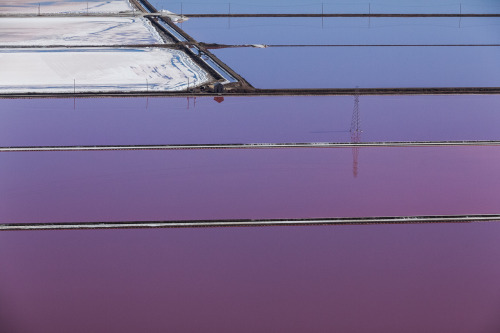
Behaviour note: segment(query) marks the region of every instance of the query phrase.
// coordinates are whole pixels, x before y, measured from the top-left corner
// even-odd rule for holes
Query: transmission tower
[[[351,138],[351,143],[357,144],[361,142],[361,131],[360,125],[359,102],[359,91],[357,86],[356,88],[354,98],[354,105],[353,110],[350,130]],[[358,172],[358,165],[359,151],[359,147],[355,146],[352,148],[353,162],[353,176],[357,178]]]

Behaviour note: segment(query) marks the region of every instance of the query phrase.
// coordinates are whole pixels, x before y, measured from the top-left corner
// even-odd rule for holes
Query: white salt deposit
[[[169,18],[175,23],[181,23],[186,21],[189,19],[188,17],[183,15],[179,15],[167,10],[161,10],[157,13],[160,13],[160,16]]]
[[[38,14],[40,10],[40,14],[69,13],[114,13],[128,11],[132,11],[133,8],[129,1],[124,0],[98,1],[94,0],[84,1],[75,0],[69,1],[46,1],[20,0],[2,0],[0,3],[0,13],[9,14]]]
[[[195,63],[182,51],[169,49],[137,48],[126,49],[122,48],[72,49],[56,48],[58,49],[0,49],[0,93],[30,93],[90,92],[179,91],[208,83],[211,79],[207,73]]]
[[[120,45],[162,43],[165,42],[147,19],[141,18],[109,17],[102,18],[96,17],[59,17],[55,18],[47,17],[35,17],[33,18],[1,18],[2,32],[0,35],[0,45],[4,45],[9,46],[14,45],[35,46],[58,45]]]

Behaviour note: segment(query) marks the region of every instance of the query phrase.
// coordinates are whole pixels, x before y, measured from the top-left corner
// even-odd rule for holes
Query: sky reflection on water
[[[500,302],[500,270],[497,264],[500,259],[500,224],[496,222],[469,224],[346,226],[313,227],[86,231],[22,232],[0,233],[0,283],[2,331],[15,333],[90,332],[226,332],[293,332],[318,331],[416,333],[425,332],[496,333],[500,328],[498,309]]]
[[[0,99],[0,147],[17,146],[128,145],[253,143],[350,142],[349,132],[354,104],[354,96],[305,96],[301,97],[226,97],[222,103],[217,103],[212,97],[196,98],[177,98],[51,99]],[[449,141],[472,140],[500,140],[498,129],[500,125],[500,97],[496,95],[464,95],[460,96],[360,96],[359,106],[362,132],[361,141],[367,142],[390,141]]]
[[[3,153],[0,162],[1,192],[0,223],[143,221],[220,219],[304,218],[382,216],[499,214],[498,198],[500,194],[500,155],[497,147],[392,148],[360,148],[358,174],[354,177],[352,149],[344,148],[217,150],[137,151]]]
[[[500,266],[500,222],[460,224],[343,226],[22,232],[0,232],[0,333],[107,332],[410,332],[497,333],[500,329]],[[360,148],[358,177],[354,176],[352,149],[212,150],[0,153],[0,223],[78,222],[183,219],[213,219],[458,214],[499,214],[500,180],[500,147],[450,147],[442,148]],[[354,96],[326,97],[277,97],[227,98],[220,104],[209,98],[190,99],[178,98],[0,100],[0,146],[184,144],[215,143],[348,141]],[[312,50],[308,49],[222,50],[215,52],[257,86],[344,87],[439,85],[466,86],[487,85],[498,86],[498,48],[452,49],[424,49],[417,58],[415,49],[336,49]],[[360,96],[362,141],[498,140],[499,96]],[[320,3],[232,0],[233,12],[318,12]],[[414,0],[394,2],[372,0],[372,11],[407,11],[457,12],[459,3],[429,2],[413,7]],[[498,41],[497,28],[464,28],[449,27],[451,37],[436,40],[466,42],[471,37],[462,31],[482,31],[476,42]],[[257,38],[233,20],[234,28],[247,31],[239,43],[273,41],[284,27]],[[463,0],[463,11],[490,11],[497,2]],[[325,11],[366,11],[366,3],[341,5],[326,2]],[[307,34],[319,28],[305,25],[303,35],[279,41],[303,42]],[[217,40],[237,43],[232,30],[218,33]],[[197,35],[208,21],[194,20],[186,22]],[[197,11],[220,11],[219,7],[207,2],[197,5]],[[374,33],[359,30],[359,42],[366,42]],[[314,40],[340,42],[321,33]],[[399,26],[392,31],[409,32],[406,26]],[[176,3],[169,2],[167,9],[175,11]],[[207,29],[207,43],[214,31]],[[152,0],[158,7],[166,1]],[[184,3],[186,13],[193,3]]]
[[[448,0],[421,0],[417,2],[413,0],[363,0],[357,1],[335,0],[320,1],[302,0],[239,0],[217,1],[189,1],[149,0],[158,9],[166,9],[179,13],[217,13],[296,13],[319,14],[323,11],[325,13],[356,13],[360,14],[373,13],[435,13],[448,14],[465,13],[499,13],[500,6],[496,0],[461,0],[456,2]]]
[[[246,48],[214,50],[214,54],[235,70],[254,86],[258,88],[353,88],[357,86],[365,88],[402,87],[496,87],[500,85],[500,66],[494,66],[500,58],[500,47],[422,47],[418,48],[408,47],[285,47],[261,49]]]
[[[307,45],[316,44],[365,44],[369,45],[382,44],[500,44],[500,18],[369,18],[323,18],[255,18],[193,18],[183,23],[182,29],[198,40],[210,43],[233,44],[237,45],[246,44],[265,44],[292,45],[303,44]]]

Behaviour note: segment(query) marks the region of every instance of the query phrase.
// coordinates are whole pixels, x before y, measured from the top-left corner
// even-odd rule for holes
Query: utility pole
[[[183,4],[181,1],[181,17],[182,19],[183,13]],[[180,23],[181,27],[181,30],[183,25],[183,20],[181,19]]]
[[[368,22],[369,20],[368,24],[369,22],[368,26],[370,29],[371,25],[371,3],[369,3],[369,13]]]
[[[322,30],[324,27],[324,3],[321,4],[322,18]]]
[[[460,3],[460,11],[459,24],[459,28],[461,28],[461,24],[462,16],[461,17],[462,13],[462,3]]]

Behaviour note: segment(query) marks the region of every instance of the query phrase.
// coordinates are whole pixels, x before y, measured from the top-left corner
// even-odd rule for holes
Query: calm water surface
[[[225,18],[192,18],[182,24],[182,28],[197,40],[206,42],[226,44],[279,44],[304,45],[319,44],[365,44],[369,45],[380,44],[496,44],[500,43],[500,18],[353,18],[289,18]]]
[[[255,49],[247,48],[214,50],[215,54],[257,88],[326,88],[387,87],[500,87],[500,66],[495,66],[500,58],[500,47],[423,47],[419,48],[409,47],[302,47]]]
[[[64,152],[3,153],[0,162],[0,223],[75,222],[223,219],[300,218],[469,214],[500,214],[498,202],[500,195],[500,160],[499,147],[391,148],[360,148],[359,155],[358,176],[354,176],[353,150],[346,148],[220,150]]]
[[[319,142],[350,142],[349,132],[354,104],[354,96],[323,96],[316,97],[230,97],[219,103],[208,97],[195,99],[177,98],[148,98],[86,99],[0,99],[0,147],[17,146],[128,145],[173,144],[191,144]],[[386,141],[441,141],[468,140],[500,140],[498,129],[500,125],[500,97],[495,95],[464,95],[460,96],[359,96],[359,106],[362,132],[361,141],[371,142]]]
[[[458,1],[440,0],[425,0],[421,1],[409,0],[363,0],[357,1],[335,0],[324,1],[308,0],[240,0],[218,1],[181,1],[159,0],[149,0],[157,9],[167,9],[176,12],[193,13],[298,13],[319,14],[323,11],[325,13],[407,13],[440,13],[444,14],[469,13],[500,13],[500,6],[496,0],[462,0]]]
[[[500,330],[500,269],[499,222],[469,224],[348,226],[265,228],[10,232],[0,232],[0,333],[59,332],[319,332],[421,332],[496,333]],[[498,147],[450,147],[446,148],[372,148],[359,150],[359,174],[354,178],[352,149],[321,149],[0,153],[0,223],[72,222],[228,218],[263,218],[498,213],[500,153]],[[0,145],[61,145],[347,141],[354,97],[230,98],[219,104],[209,98],[195,100],[177,99],[0,100]],[[308,53],[243,50],[219,51],[231,62],[234,54],[251,56],[255,63],[236,66],[258,84],[285,84],[370,86],[369,75],[379,75],[373,83],[393,85],[398,70],[401,84],[495,84],[497,51],[467,51],[423,54],[429,68],[419,67],[412,73],[412,54],[375,54],[376,61],[359,53],[321,51],[320,57],[309,62],[315,64],[345,63],[347,68],[316,71],[304,61]],[[360,97],[364,141],[498,139],[498,96],[473,96]],[[234,11],[317,12],[318,4],[293,1],[272,3],[233,1]],[[373,10],[456,12],[456,4],[427,3],[416,9],[404,0],[386,7],[386,2],[372,0]],[[365,11],[366,3],[343,5],[326,3],[325,10]],[[464,10],[479,11],[497,4],[491,1],[464,2]],[[283,70],[295,64],[301,79],[288,80]],[[283,68],[270,68],[265,62],[279,58]],[[256,76],[250,75],[255,67],[260,68]],[[480,66],[465,60],[478,59]],[[206,10],[218,11],[211,3]],[[280,80],[268,81],[269,75]]]
[[[76,332],[209,332],[366,332],[417,333],[424,332],[497,333],[500,329],[499,309],[500,305],[500,245],[500,225],[497,221],[477,224],[403,225],[266,228],[130,230],[97,231],[17,232],[0,233],[0,294],[1,298],[0,325],[2,332],[29,333]]]

